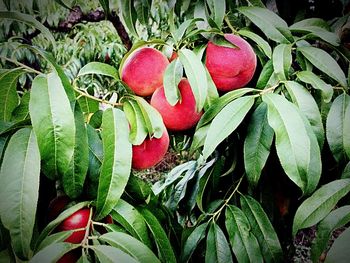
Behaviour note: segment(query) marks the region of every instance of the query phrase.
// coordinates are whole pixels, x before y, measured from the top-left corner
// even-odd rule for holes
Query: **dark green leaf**
[[[195,18],[193,19],[185,20],[175,31],[171,32],[172,35],[176,43],[182,40],[183,37],[187,29],[188,30],[191,26],[192,28],[194,24],[199,21],[200,21],[204,20],[200,18]]]
[[[339,263],[345,263],[349,261],[350,253],[350,249],[349,251],[348,247],[350,240],[350,228],[348,228],[342,233],[341,233],[339,237],[336,238],[334,242],[327,254],[327,256],[325,260],[325,263],[330,263],[334,262]]]
[[[65,192],[71,199],[75,199],[82,193],[86,175],[87,173],[89,162],[89,153],[88,140],[87,133],[84,121],[84,117],[78,102],[76,102],[74,110],[75,124],[76,129],[75,132],[75,144],[73,157],[71,160],[68,170],[63,174],[62,179],[63,188]]]
[[[262,71],[261,72],[257,81],[256,88],[261,89],[262,89],[266,88],[269,81],[271,77],[274,73],[274,70],[272,60],[269,60],[263,67]]]
[[[175,59],[168,65],[164,73],[163,80],[163,84],[164,88],[165,96],[170,105],[172,105],[172,106],[176,105],[179,100],[181,100],[181,96],[178,90],[178,85],[181,80],[183,73],[183,67],[179,59]]]
[[[0,94],[0,99],[1,103],[0,110],[0,120],[5,121],[10,121],[11,119],[13,110],[16,108],[19,103],[19,98],[17,92],[17,82],[18,78],[22,73],[23,75],[23,70],[19,69],[17,69],[13,70],[5,71],[4,73],[0,74],[0,87],[1,85]]]
[[[250,88],[242,88],[240,89],[234,90],[229,92],[218,98],[216,102],[208,109],[205,112],[198,123],[196,128],[197,130],[201,127],[211,122],[214,118],[227,104],[236,99],[250,92],[254,91],[254,89]]]
[[[309,46],[304,46],[302,47],[298,47],[297,50],[301,52],[313,65],[326,74],[330,77],[337,81],[339,84],[346,88],[347,87],[347,83],[346,78],[344,73],[334,58],[325,51],[321,49]]]
[[[262,254],[264,258],[264,262],[283,262],[283,252],[277,235],[268,217],[263,209],[259,203],[253,198],[249,196],[243,196],[242,194],[240,201],[242,209],[248,220],[252,228],[252,232],[256,237],[260,247]]]
[[[325,251],[327,247],[329,241],[331,237],[332,231],[347,224],[350,220],[350,205],[347,205],[334,210],[323,219],[319,224],[317,228],[316,237],[312,245],[311,250],[311,257],[314,262],[317,262],[323,251]]]
[[[138,210],[141,213],[145,220],[152,234],[154,240],[157,246],[158,252],[158,254],[162,262],[172,263],[176,263],[176,258],[173,249],[169,240],[164,230],[161,225],[157,219],[148,209],[139,207]]]
[[[64,240],[70,236],[74,231],[72,230],[68,230],[70,231],[64,231],[56,233],[53,234],[48,236],[41,242],[37,248],[36,252],[39,251],[52,244],[60,242],[64,242]]]
[[[125,201],[121,199],[119,199],[111,214],[114,220],[124,227],[130,234],[142,242],[149,247],[151,247],[151,242],[149,237],[148,232],[147,226],[145,220],[135,207],[131,205]]]
[[[82,68],[81,68],[78,74],[78,77],[81,76],[89,74],[98,74],[111,77],[115,79],[115,80],[119,80],[118,72],[116,68],[108,64],[99,62],[91,62],[87,64]]]
[[[259,180],[262,170],[266,163],[268,157],[270,153],[270,150],[274,135],[274,131],[269,125],[267,119],[267,106],[265,103],[261,103],[256,109],[251,116],[247,130],[247,134],[244,143],[244,160],[245,170],[247,174],[247,178],[250,185],[256,186]]]
[[[333,102],[327,117],[326,128],[326,134],[327,140],[334,157],[337,162],[345,161],[350,159],[350,96],[344,93],[338,96]]]
[[[257,239],[251,230],[251,226],[245,214],[237,207],[232,205],[228,205],[226,209],[225,219],[225,223],[228,234],[231,247],[239,263],[246,262],[263,262],[263,258],[260,249]]]
[[[300,187],[304,194],[310,193],[316,188],[321,172],[321,162],[320,151],[315,134],[312,132],[311,127],[307,121],[305,122],[303,117],[295,105],[290,102],[280,95],[274,94],[263,95],[263,100],[268,104],[268,120],[269,124],[274,130],[276,137],[275,143],[279,159],[285,172],[292,181]]]
[[[308,120],[317,138],[321,150],[324,143],[324,129],[320,112],[317,104],[313,96],[309,92],[308,90],[298,83],[293,81],[286,81],[284,84],[288,91],[294,104],[296,104],[301,111]]]
[[[331,182],[323,186],[313,193],[313,195],[311,196],[302,203],[297,210],[294,218],[293,227],[293,235],[295,235],[299,229],[307,228],[316,224],[322,220],[335,206],[339,200],[347,194],[350,190],[350,179],[340,179]]]
[[[192,51],[188,49],[181,49],[179,52],[179,58],[183,66],[187,77],[194,95],[196,102],[196,111],[199,112],[203,109],[208,92],[208,84],[206,76],[206,71],[204,66],[199,57]]]
[[[217,27],[217,28],[221,29],[222,27],[223,20],[225,15],[226,7],[226,1],[214,0],[206,0],[207,3],[211,11],[212,15],[212,16]]]
[[[55,39],[50,30],[34,18],[34,16],[28,14],[20,13],[16,11],[0,11],[0,18],[5,19],[15,20],[29,25],[34,27],[40,31],[51,43],[53,45],[54,49],[56,48],[56,44]]]
[[[63,255],[72,250],[78,247],[80,245],[63,242],[58,242],[60,243],[55,243],[45,247],[44,249],[40,251],[36,254],[34,256],[29,262],[30,263],[54,263],[58,261]]]
[[[132,174],[131,173],[126,189],[127,194],[133,198],[135,200],[148,202],[149,199],[153,194],[150,182],[147,181],[139,177]]]
[[[22,259],[28,259],[31,251],[30,244],[33,232],[35,221],[39,187],[40,167],[40,156],[36,138],[34,133],[29,127],[18,131],[12,136],[5,152],[0,174],[0,199],[1,197],[0,209],[1,223],[9,230],[12,242],[12,246],[17,256]]]
[[[119,232],[112,232],[101,235],[99,239],[106,242],[111,245],[122,250],[127,253],[134,258],[139,262],[150,263],[155,263],[160,262],[151,250],[144,244],[142,242],[127,234]]]
[[[102,130],[102,138],[104,150],[104,156],[99,181],[96,208],[96,218],[100,219],[109,214],[109,213],[117,203],[125,188],[130,174],[132,154],[131,144],[129,141],[128,123],[124,114],[121,110],[113,108],[114,109],[108,109],[103,113]]]
[[[350,160],[347,165],[345,167],[342,173],[341,179],[350,178]]]
[[[148,0],[138,0],[134,1],[134,7],[136,11],[138,20],[140,21],[140,23],[146,26],[148,26],[149,20],[150,10],[150,6],[148,2]]]
[[[292,60],[292,55],[291,53],[292,49],[292,45],[288,44],[281,44],[274,48],[274,50],[272,56],[273,65],[275,74],[278,76],[279,80],[285,80],[288,78],[289,74],[289,70],[291,66]]]
[[[287,43],[289,42],[285,36],[281,33],[279,29],[283,29],[288,30],[288,26],[285,21],[278,16],[273,12],[265,8],[249,6],[250,7],[238,7],[238,11],[249,18],[256,26],[260,28],[267,37],[279,43]]]
[[[181,251],[182,253],[180,259],[181,262],[188,262],[199,243],[204,239],[206,230],[208,225],[208,221],[196,227],[188,237],[185,242],[182,250]]]
[[[33,81],[29,106],[32,124],[37,137],[39,147],[42,161],[42,167],[47,177],[54,179],[68,170],[74,152],[75,140],[75,125],[74,116],[69,101],[59,77],[55,73],[50,73],[47,77],[41,76],[37,76]]]
[[[206,243],[206,247],[205,262],[210,263],[226,263],[233,262],[232,256],[229,244],[223,232],[219,226],[215,223],[212,223],[210,227],[207,236]]]
[[[109,0],[99,0],[100,3],[103,9],[106,16],[108,16],[110,11],[109,8]]]
[[[99,109],[99,102],[95,100],[85,96],[80,96],[82,97],[78,97],[78,101],[82,110],[84,114],[86,114],[89,119],[90,117],[90,122],[91,120],[92,114],[98,111]]]
[[[130,34],[134,36],[136,38],[138,38],[138,34],[135,26],[137,18],[137,14],[133,4],[133,1],[120,1],[121,5],[121,9],[122,15],[125,25],[127,28]]]
[[[252,96],[245,96],[247,97],[242,97],[235,100],[226,105],[216,116],[213,120],[209,128],[205,141],[203,151],[203,156],[206,160],[210,156],[218,145],[235,130],[242,121],[254,103],[255,98]]]
[[[196,131],[193,137],[192,142],[190,149],[190,153],[194,153],[197,150],[204,145],[205,139],[207,135],[210,125],[208,124],[204,126],[203,126],[196,130]]]
[[[29,106],[30,96],[30,92],[25,92],[21,98],[20,103],[13,111],[12,114],[12,120],[17,121],[21,121],[27,119],[29,116]]]
[[[133,263],[137,263],[139,262],[128,254],[117,248],[111,246],[103,245],[96,245],[91,247],[91,248],[96,254],[100,262],[107,263],[118,263],[122,262]]]
[[[272,55],[272,50],[268,42],[261,37],[257,34],[249,30],[243,29],[242,29],[238,31],[238,34],[248,38],[252,40],[257,44],[258,48],[260,48],[269,59],[271,59]]]
[[[329,30],[329,24],[324,20],[320,18],[309,18],[297,22],[290,26],[290,29],[302,28],[307,27],[314,26],[312,27],[317,27],[321,28],[325,30]]]
[[[205,112],[206,111],[212,106],[216,103],[219,98],[219,96],[218,91],[212,78],[207,68],[205,68],[206,72],[207,79],[208,85],[208,93],[204,107]]]
[[[330,85],[326,83],[319,77],[317,75],[310,71],[302,71],[297,73],[297,77],[303,82],[309,84],[315,89],[321,90],[323,99],[327,103],[331,101],[333,94],[333,87]]]

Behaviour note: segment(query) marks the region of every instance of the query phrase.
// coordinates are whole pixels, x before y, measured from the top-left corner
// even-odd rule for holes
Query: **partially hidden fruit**
[[[162,117],[165,125],[169,130],[176,131],[181,131],[189,129],[195,126],[201,117],[203,112],[196,112],[196,102],[191,88],[189,83],[187,79],[182,79],[178,86],[179,91],[181,95],[181,98],[176,105],[172,106],[169,104],[165,96],[164,88],[162,87],[156,90],[152,96],[151,101],[151,105],[158,110]]]
[[[74,263],[78,261],[81,256],[81,248],[77,248],[77,249],[72,250],[63,255],[56,263]]]
[[[169,63],[167,57],[157,50],[153,48],[149,47],[144,47],[134,51],[126,60],[124,65],[123,65],[121,77],[124,82],[134,91],[136,95],[143,96],[148,96],[152,94],[158,87],[162,86],[164,72]]]
[[[256,55],[249,43],[239,36],[232,34],[225,34],[224,36],[226,40],[235,45],[238,48],[219,46],[210,41],[206,50],[206,66],[218,90],[225,92],[243,87],[252,79],[256,68],[257,60]]]
[[[168,149],[169,145],[169,137],[168,133],[165,128],[163,134],[160,138],[146,138],[141,145],[133,145],[132,150],[132,167],[138,170],[150,168],[158,163],[162,160]]]
[[[86,228],[89,222],[90,214],[90,208],[84,208],[77,211],[63,221],[57,228],[58,231],[63,231],[81,229],[83,230],[80,230],[76,231],[69,236],[65,241],[66,242],[78,244],[84,239],[85,234],[86,230],[81,228]]]
[[[52,221],[53,220],[63,211],[70,201],[69,197],[65,195],[60,195],[51,200],[48,207],[47,218],[48,221]]]

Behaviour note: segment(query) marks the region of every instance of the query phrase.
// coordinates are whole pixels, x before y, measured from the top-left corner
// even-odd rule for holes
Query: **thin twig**
[[[37,75],[43,74],[43,73],[24,64],[15,60],[5,57],[1,56],[0,58],[12,63],[13,63],[23,68],[23,69],[33,73],[39,74]]]
[[[121,106],[124,104],[120,103],[113,103],[96,97],[91,95],[86,92],[82,91],[79,89],[75,87],[74,86],[74,90],[80,94],[82,96],[92,99],[101,103],[107,104],[111,105],[115,107]]]

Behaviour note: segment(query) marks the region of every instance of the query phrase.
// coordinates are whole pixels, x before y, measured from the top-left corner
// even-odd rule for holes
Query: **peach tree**
[[[22,2],[1,1],[0,93],[0,259],[5,262],[190,262],[283,262],[293,255],[292,240],[299,232],[311,227],[317,231],[310,249],[310,257],[315,263],[326,250],[326,262],[346,262],[349,251],[346,246],[350,240],[350,208],[349,203],[350,181],[350,139],[349,50],[341,40],[348,16],[327,21],[320,18],[298,16],[293,23],[288,23],[266,4],[272,1],[224,1],[208,0],[186,1],[162,1],[142,0],[116,1],[100,0],[86,4],[81,1],[57,1],[44,5],[40,1]],[[181,160],[154,183],[140,176],[142,172],[166,160],[166,154],[171,152],[181,156]],[[341,227],[343,231],[329,248],[328,243],[333,231]]]

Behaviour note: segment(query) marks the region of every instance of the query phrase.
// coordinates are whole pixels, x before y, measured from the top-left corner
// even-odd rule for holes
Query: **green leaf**
[[[315,188],[321,173],[321,164],[320,149],[318,145],[316,137],[307,121],[305,122],[303,117],[295,105],[290,102],[280,95],[274,94],[263,95],[263,101],[267,103],[268,107],[268,120],[269,124],[274,130],[276,137],[275,143],[278,157],[285,172],[292,181],[300,187],[304,194],[311,193]]]
[[[72,230],[68,230],[70,231],[64,231],[56,233],[53,234],[48,236],[40,243],[35,252],[39,251],[52,244],[60,242],[64,242],[64,240],[70,236],[74,231]]]
[[[62,182],[64,191],[71,199],[75,199],[82,193],[85,180],[89,164],[89,154],[88,139],[83,114],[81,110],[78,102],[76,102],[74,110],[75,124],[76,128],[75,133],[75,144],[73,158],[72,158],[68,169],[62,176]]]
[[[89,74],[97,74],[106,76],[114,78],[115,80],[119,80],[118,71],[116,68],[108,64],[99,62],[91,62],[87,64],[79,70],[78,77]]]
[[[20,13],[16,11],[0,11],[0,18],[5,19],[14,20],[25,23],[26,24],[34,27],[40,31],[51,43],[52,44],[54,49],[56,49],[56,44],[55,39],[50,30],[34,18],[34,16],[28,14]]]
[[[335,206],[341,198],[345,196],[350,190],[350,179],[339,179],[331,182],[323,186],[316,191],[300,205],[296,212],[293,223],[293,235],[295,235],[298,230],[312,226],[316,224],[322,220]]]
[[[254,41],[257,45],[259,49],[261,49],[268,58],[271,59],[272,55],[272,50],[268,42],[261,37],[257,34],[249,30],[245,29],[242,29],[238,31],[239,36],[240,35],[246,37]]]
[[[324,102],[328,103],[331,101],[333,94],[333,87],[325,82],[318,76],[312,72],[310,71],[301,71],[297,73],[298,80],[299,79],[303,82],[309,84],[315,89],[317,89],[321,91]]]
[[[136,208],[120,198],[118,202],[113,209],[111,214],[114,220],[118,222],[122,226],[134,237],[141,241],[150,248],[151,246],[151,241],[149,237],[146,223],[143,217],[140,213]]]
[[[178,85],[181,80],[183,73],[183,67],[179,59],[175,59],[168,65],[164,73],[163,80],[163,84],[164,88],[165,96],[170,105],[174,106],[174,104],[175,106],[180,99],[181,101],[181,96],[178,90]]]
[[[149,0],[138,0],[134,1],[134,7],[136,11],[138,20],[140,21],[140,23],[146,26],[147,26],[149,22],[150,8]]]
[[[272,60],[269,60],[263,67],[260,74],[258,79],[257,81],[256,88],[259,89],[265,89],[268,85],[270,79],[274,74],[274,70]]]
[[[246,96],[234,100],[225,106],[217,115],[213,120],[209,128],[207,136],[205,140],[203,151],[203,156],[206,160],[213,152],[218,145],[235,130],[242,121],[253,105],[255,98],[252,96]]]
[[[158,250],[158,254],[162,262],[172,263],[176,263],[176,258],[173,249],[169,240],[164,230],[161,225],[157,219],[148,209],[139,206],[138,211],[141,213],[145,220],[152,234],[154,240],[156,244]]]
[[[188,79],[196,101],[196,111],[199,112],[203,109],[208,92],[208,85],[206,75],[206,71],[204,66],[199,57],[192,51],[188,49],[182,49],[178,52],[179,54],[179,58],[181,62],[184,67],[185,72]]]
[[[133,96],[132,98],[137,101],[137,103],[141,111],[147,129],[148,135],[151,138],[155,137],[156,138],[160,138],[163,134],[165,128],[162,117],[161,117],[160,113],[143,98],[142,98],[138,96]]]
[[[251,226],[251,232],[255,235],[260,246],[261,252],[264,258],[264,262],[283,262],[283,252],[277,235],[268,217],[263,209],[259,203],[253,197],[247,196],[242,195],[240,199],[241,206],[243,211],[247,218]]]
[[[211,11],[212,15],[212,16],[217,27],[217,28],[221,29],[222,27],[223,20],[225,15],[226,7],[226,3],[225,1],[215,0],[206,0],[207,3]]]
[[[22,73],[23,75],[23,70],[20,69],[17,69],[13,70],[5,71],[4,73],[0,74],[0,87],[1,85],[0,94],[0,101],[2,102],[0,108],[0,120],[5,121],[10,121],[12,116],[12,113],[19,103],[19,98],[17,92],[17,82],[18,78]]]
[[[55,73],[50,73],[47,77],[43,76],[37,76],[34,80],[32,85],[31,94],[29,105],[29,109],[32,123],[38,141],[42,162],[42,168],[46,176],[51,179],[56,179],[60,174],[64,174],[68,169],[74,152],[75,140],[75,125],[74,116],[69,101],[59,77]]]
[[[119,7],[120,5],[122,15],[125,25],[127,28],[130,34],[134,36],[137,40],[138,37],[138,34],[135,27],[136,22],[137,18],[137,14],[133,4],[133,1],[119,1]]]
[[[244,163],[248,181],[250,185],[255,187],[259,180],[262,170],[264,167],[268,158],[274,135],[274,131],[269,125],[267,119],[267,106],[263,101],[256,109],[251,116],[247,130],[247,134],[244,143]]]
[[[285,80],[288,78],[291,65],[292,61],[292,55],[291,53],[292,49],[292,45],[288,44],[279,44],[274,50],[272,56],[273,65],[275,74],[278,76],[279,80]]]
[[[344,93],[336,98],[333,102],[328,114],[326,124],[326,134],[327,140],[334,157],[337,162],[342,162],[350,159],[350,96]]]
[[[61,222],[70,216],[77,211],[89,205],[89,201],[84,201],[86,202],[81,202],[76,204],[65,210],[55,219],[48,224],[41,232],[39,236],[36,240],[34,247],[34,251],[37,251],[37,249],[40,244]]]
[[[347,87],[347,83],[346,78],[344,73],[334,58],[325,51],[321,49],[309,46],[301,46],[303,47],[298,47],[297,50],[301,52],[313,65],[330,77],[336,81],[345,88]]]
[[[12,120],[15,121],[22,121],[27,119],[28,117],[29,119],[29,106],[30,96],[30,92],[25,92],[22,96],[20,100],[20,104],[13,110],[12,115]]]
[[[214,82],[207,68],[205,68],[206,72],[207,79],[208,85],[208,92],[206,100],[204,107],[204,111],[206,111],[215,104],[219,98],[219,96],[218,91]]]
[[[312,245],[311,250],[311,259],[316,263],[323,251],[327,250],[327,246],[332,234],[332,231],[347,224],[350,220],[350,205],[346,205],[334,210],[327,215],[319,224],[317,228],[316,236]]]
[[[101,172],[99,180],[98,191],[96,206],[96,218],[100,219],[109,214],[109,213],[117,203],[125,188],[130,174],[131,168],[132,151],[131,144],[129,141],[128,123],[124,114],[122,111],[114,108],[110,108],[105,111],[103,115],[102,128],[102,138],[104,150],[104,157],[101,169]]]
[[[249,6],[250,7],[241,7],[237,8],[239,12],[248,17],[255,25],[261,29],[266,36],[276,42],[281,43],[287,43],[289,42],[285,36],[280,32],[280,28],[288,31],[288,26],[286,22],[281,18],[273,12],[265,8]]]
[[[106,16],[108,16],[110,12],[109,7],[109,0],[99,0],[99,2],[103,9]]]
[[[350,178],[350,161],[349,161],[343,170],[342,174],[341,179]]]
[[[215,223],[212,223],[210,227],[207,235],[206,246],[205,262],[210,263],[224,263],[233,262],[233,261],[229,244],[223,232],[219,226]]]
[[[136,201],[143,201],[147,203],[149,202],[149,197],[150,199],[153,195],[152,189],[151,187],[151,183],[135,175],[131,174],[130,179],[129,177],[128,183],[125,190],[127,195]]]
[[[40,170],[40,155],[35,134],[31,129],[26,128],[18,131],[12,136],[6,149],[0,173],[0,199],[1,197],[0,209],[1,223],[9,230],[12,242],[12,246],[17,256],[22,259],[28,259],[31,251],[30,244],[33,233],[35,221],[38,198]]]
[[[287,81],[284,83],[288,93],[289,93],[294,104],[296,104],[301,111],[308,120],[317,138],[320,149],[322,149],[324,142],[324,129],[320,112],[317,104],[314,98],[305,87],[296,82],[292,81]]]
[[[80,246],[80,245],[63,242],[58,242],[60,243],[55,243],[45,247],[44,249],[40,251],[36,254],[34,256],[29,262],[30,263],[53,263],[58,261],[63,255],[72,250]]]
[[[125,100],[123,103],[123,110],[130,125],[130,130],[129,139],[133,145],[139,145],[144,141],[147,136],[147,127],[145,126],[145,122],[141,109],[139,105],[136,101],[132,100]]]
[[[139,262],[128,254],[117,248],[111,246],[103,245],[96,245],[91,247],[91,248],[96,254],[100,262],[107,263],[121,263],[119,262],[135,263]]]
[[[204,145],[205,139],[207,135],[210,126],[209,124],[204,126],[203,126],[196,130],[195,134],[193,136],[192,143],[190,147],[190,154],[194,153],[197,150]]]
[[[251,230],[251,226],[245,214],[237,207],[229,204],[226,208],[225,219],[225,223],[228,234],[231,247],[239,263],[246,262],[263,262],[263,259],[257,239]]]
[[[151,250],[144,244],[138,240],[131,236],[127,234],[119,232],[112,232],[101,235],[99,239],[106,242],[111,245],[122,250],[127,253],[134,258],[139,262],[152,263],[160,262]]]
[[[196,227],[188,237],[185,242],[181,251],[180,261],[183,262],[188,262],[198,245],[204,238],[206,233],[205,234],[208,225],[208,221]]]
[[[290,26],[290,29],[294,29],[307,27],[314,26],[312,27],[317,27],[321,28],[325,30],[329,30],[329,24],[324,20],[320,18],[309,18],[297,22]]]
[[[344,263],[348,262],[350,255],[350,251],[348,247],[350,240],[350,228],[348,227],[344,232],[340,234],[340,235],[334,242],[327,254],[327,256],[325,260],[325,263],[329,263],[333,262],[340,263]]]
[[[171,31],[172,36],[175,42],[176,43],[177,43],[182,40],[184,35],[186,31],[187,30],[194,25],[195,25],[196,22],[204,20],[201,18],[195,18],[193,19],[189,19],[184,21],[175,31]]]
[[[214,104],[206,110],[198,123],[196,127],[197,131],[200,127],[204,126],[212,121],[217,114],[229,103],[238,98],[250,92],[254,91],[254,89],[250,88],[239,88],[241,89],[234,90],[227,93],[222,96],[216,100]]]

